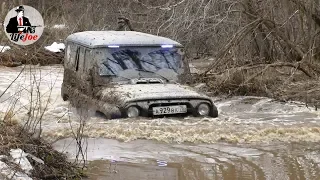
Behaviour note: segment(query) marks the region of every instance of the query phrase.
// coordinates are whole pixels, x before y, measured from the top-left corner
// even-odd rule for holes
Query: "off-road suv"
[[[86,106],[104,114],[109,118],[113,118],[145,116],[153,117],[157,116],[180,115],[206,116],[217,117],[218,113],[217,109],[212,100],[208,97],[197,92],[190,87],[179,84],[179,78],[184,75],[186,65],[183,60],[183,46],[179,43],[168,38],[153,35],[134,31],[86,31],[72,34],[66,38],[66,46],[64,66],[64,77],[61,92],[62,97],[65,101],[68,100],[75,106]]]

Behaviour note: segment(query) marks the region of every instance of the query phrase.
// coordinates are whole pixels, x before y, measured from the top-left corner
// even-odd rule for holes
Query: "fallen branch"
[[[307,16],[311,15],[312,18],[311,18],[320,28],[320,17],[316,12],[312,12],[312,10],[311,10],[304,5],[300,0],[289,0],[291,1],[298,6],[299,9]]]
[[[224,71],[212,74],[209,74],[214,76],[223,74],[227,72],[228,71],[233,71],[235,72],[240,71],[253,69],[267,67],[267,68],[272,67],[285,67],[283,66],[291,67],[295,68],[301,71],[306,75],[311,78],[313,77],[308,71],[301,67],[301,63],[297,62],[298,63],[293,63],[279,62],[281,63],[265,64],[260,64],[248,66],[244,66],[236,67],[224,70]],[[208,78],[211,76],[207,76],[204,78]]]

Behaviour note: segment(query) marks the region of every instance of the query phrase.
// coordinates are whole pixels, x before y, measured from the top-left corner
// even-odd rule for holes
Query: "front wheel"
[[[63,101],[67,101],[69,98],[69,96],[67,94],[63,94],[62,97]]]
[[[218,117],[218,111],[216,106],[214,104],[213,106],[210,114],[211,116],[212,117],[214,118]]]
[[[65,83],[62,83],[61,90],[61,96],[63,100],[63,101],[67,101],[69,98],[68,94],[66,94],[67,90],[66,92],[66,88],[64,84]]]

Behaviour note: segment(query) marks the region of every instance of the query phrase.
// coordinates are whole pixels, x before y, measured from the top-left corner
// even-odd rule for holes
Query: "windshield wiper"
[[[131,78],[128,78],[117,74],[115,75],[100,75],[100,77],[111,77],[109,76],[119,77],[127,80],[131,80]]]
[[[137,69],[137,71],[142,72],[147,72],[156,74],[163,78],[168,82],[170,82],[170,80],[162,75],[156,72],[143,69]],[[140,78],[141,76],[139,72]]]
[[[127,80],[131,80],[132,79],[124,76],[119,75],[119,72],[117,75],[114,71],[113,73],[113,70],[109,67],[110,66],[104,63],[102,63],[111,73],[112,71],[112,75],[99,75],[102,77],[110,76],[114,76],[123,78]]]

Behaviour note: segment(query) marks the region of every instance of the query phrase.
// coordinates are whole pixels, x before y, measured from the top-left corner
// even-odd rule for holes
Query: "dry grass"
[[[61,64],[63,63],[64,53],[55,53],[48,51],[44,49],[39,49],[39,51],[35,53],[35,50],[31,47],[25,47],[17,49],[19,48],[9,50],[3,53],[0,53],[0,65],[11,67],[18,66],[23,64],[44,65],[57,64]],[[32,59],[31,60],[30,55],[34,55]]]
[[[266,96],[281,101],[298,101],[305,102],[307,106],[314,106],[316,109],[319,105],[320,99],[320,87],[319,78],[310,79],[304,72],[300,71],[295,68],[286,66],[265,68],[267,65],[256,68],[247,68],[244,66],[237,68],[231,68],[220,72],[203,75],[203,74],[194,75],[194,80],[190,83],[193,85],[200,83],[204,83],[207,85],[202,90],[213,96],[218,95],[223,95],[232,96],[236,95],[251,96]]]

